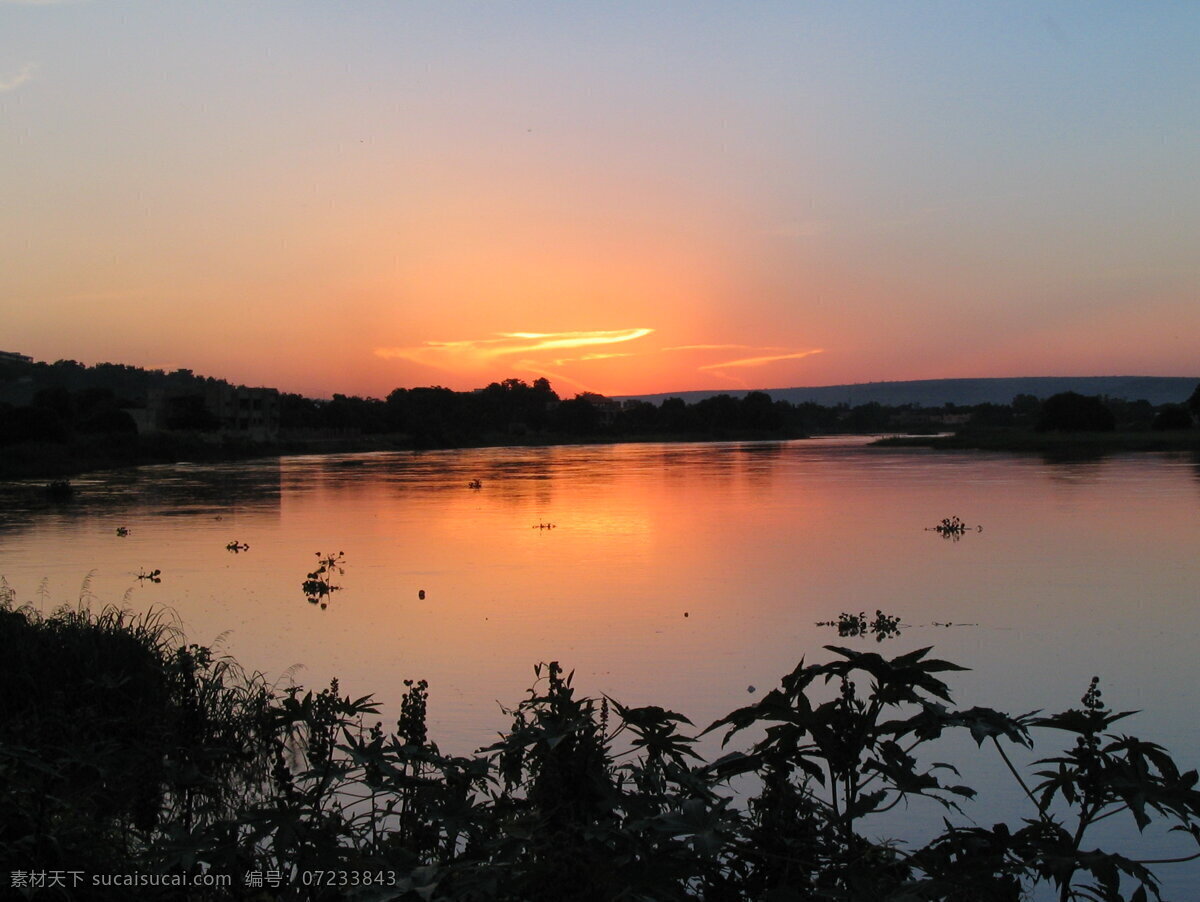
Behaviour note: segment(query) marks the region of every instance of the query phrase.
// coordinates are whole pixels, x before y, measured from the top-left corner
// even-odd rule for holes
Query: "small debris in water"
[[[952,539],[956,541],[964,535],[969,530],[973,529],[977,532],[982,532],[982,526],[978,525],[974,527],[969,526],[957,516],[944,518],[939,525],[926,528],[926,531],[935,531],[945,538]]]
[[[748,689],[747,688],[748,693],[752,693],[756,692],[756,688],[752,683],[750,686],[749,684]]]
[[[71,499],[75,495],[75,490],[69,480],[55,480],[46,484],[44,488],[44,493],[50,500],[59,501],[63,501]]]
[[[418,593],[419,599],[424,600],[426,597],[426,592],[424,589],[420,589]]]

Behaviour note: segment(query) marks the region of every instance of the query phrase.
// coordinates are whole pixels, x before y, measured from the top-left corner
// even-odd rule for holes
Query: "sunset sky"
[[[336,392],[382,397],[397,386],[479,387],[497,379],[548,377],[563,396],[585,390],[619,394],[975,376],[1200,374],[1200,3],[1060,2],[430,2],[0,1],[0,349],[34,356],[179,369],[324,397]]]

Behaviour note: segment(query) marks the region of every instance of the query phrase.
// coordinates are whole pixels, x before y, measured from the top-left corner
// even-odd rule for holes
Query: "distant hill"
[[[811,402],[826,406],[845,404],[856,406],[873,402],[888,406],[911,404],[926,407],[940,407],[946,404],[971,405],[984,403],[1007,404],[1018,394],[1030,394],[1042,399],[1061,392],[1072,391],[1086,395],[1100,395],[1132,401],[1145,400],[1154,405],[1185,402],[1200,382],[1200,377],[1107,376],[1103,377],[1034,377],[946,379],[863,383],[828,386],[761,389],[777,400],[786,400],[795,404]],[[621,397],[647,401],[657,405],[666,398],[678,397],[690,404],[718,394],[728,394],[739,398],[749,393],[744,390],[702,390]]]

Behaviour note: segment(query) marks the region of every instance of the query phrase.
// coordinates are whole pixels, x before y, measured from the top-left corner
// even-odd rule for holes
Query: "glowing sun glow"
[[[1200,310],[1194,235],[1200,232],[1200,180],[1194,179],[1200,4],[1034,4],[762,3],[749,16],[736,4],[371,3],[349,16],[339,3],[214,4],[0,0],[0,244],[0,349],[46,360],[180,366],[208,376],[325,398],[335,393],[383,397],[394,389],[439,383],[462,392],[508,378],[549,377],[555,386],[624,395],[982,376],[1195,373]]]
[[[654,330],[646,327],[619,330],[599,331],[578,331],[551,333],[529,332],[514,332],[498,333],[493,338],[446,341],[429,341],[414,347],[376,348],[375,355],[387,359],[403,359],[441,369],[455,371],[480,369],[498,358],[520,357],[524,367],[536,366],[539,358],[528,356],[544,351],[614,344],[635,340],[651,334]],[[565,358],[556,354],[552,359],[555,365],[577,360],[603,359],[624,355],[608,354],[587,354],[574,358]]]

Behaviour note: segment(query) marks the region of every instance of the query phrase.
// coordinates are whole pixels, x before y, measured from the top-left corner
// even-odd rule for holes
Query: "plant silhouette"
[[[335,554],[328,554],[316,553],[318,564],[317,568],[308,574],[302,585],[303,592],[310,603],[317,604],[323,609],[327,608],[329,597],[341,588],[333,582],[334,577],[344,574],[343,564],[345,552],[339,551]]]
[[[1013,716],[985,707],[956,708],[945,677],[966,669],[920,649],[892,657],[829,644],[829,661],[799,664],[753,704],[734,710],[696,734],[688,717],[668,709],[582,695],[557,661],[534,667],[535,682],[496,741],[469,757],[446,755],[428,735],[429,686],[408,679],[395,729],[385,731],[372,698],[343,695],[337,679],[320,691],[276,687],[195,645],[177,646],[178,634],[154,620],[138,620],[116,611],[62,610],[47,618],[0,591],[0,868],[11,873],[74,868],[183,877],[204,872],[278,874],[286,898],[405,898],[439,900],[826,900],[853,902],[1019,902],[1046,887],[1062,902],[1143,902],[1160,894],[1153,862],[1097,847],[1097,824],[1144,830],[1157,823],[1200,845],[1200,797],[1195,770],[1182,771],[1163,747],[1112,730],[1131,713],[1108,710],[1094,678],[1075,709]],[[980,826],[967,809],[975,793],[936,749],[943,735],[963,730],[1000,758],[1028,808],[1016,822]],[[918,803],[939,806],[945,829],[923,845],[879,837],[878,814]],[[1027,772],[1010,751],[1035,749],[1035,736],[1066,736],[1067,748],[1041,755]],[[317,874],[357,873],[360,889],[313,883]],[[709,762],[697,751],[703,735],[721,736],[723,754]],[[339,570],[340,555],[326,555],[327,567],[318,581]],[[151,886],[139,899],[177,899]]]

